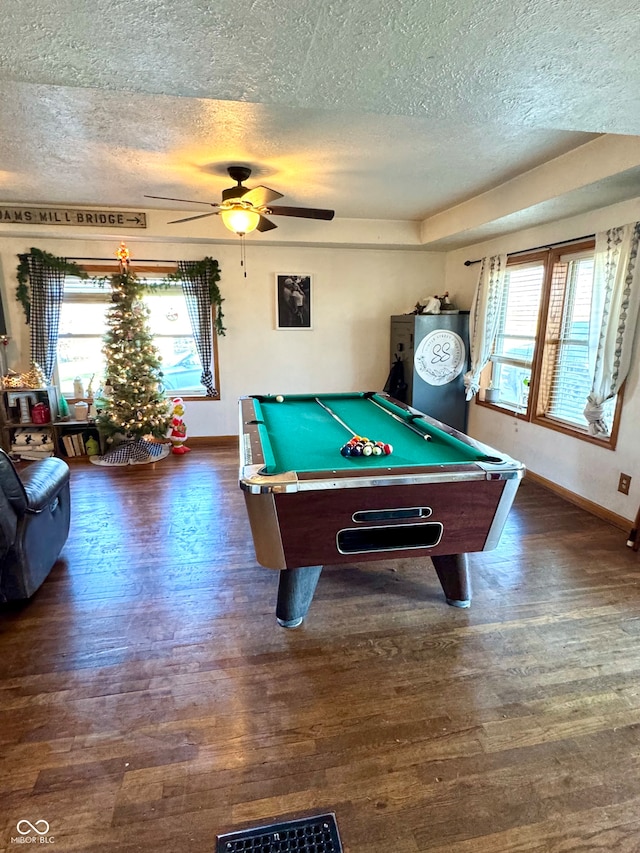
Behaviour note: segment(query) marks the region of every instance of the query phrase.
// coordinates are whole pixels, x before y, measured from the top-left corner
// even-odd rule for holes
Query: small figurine
[[[70,412],[67,400],[63,394],[60,394],[58,401],[58,418],[61,420],[66,421],[70,419]]]
[[[172,399],[171,404],[171,430],[169,436],[172,446],[172,453],[177,454],[184,454],[190,452],[190,448],[186,447],[187,432],[183,417],[185,409],[182,398],[177,397]]]
[[[96,438],[91,436],[86,439],[85,444],[85,448],[88,456],[95,456],[99,454],[99,444]]]
[[[439,298],[435,296],[433,297],[424,297],[418,301],[414,307],[414,309],[411,313],[416,315],[431,314],[439,314],[441,307]]]
[[[448,290],[439,298],[441,305],[441,312],[453,312],[456,310],[454,304],[450,301]]]

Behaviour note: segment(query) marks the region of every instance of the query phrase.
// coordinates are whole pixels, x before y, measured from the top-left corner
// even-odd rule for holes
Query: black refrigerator
[[[405,381],[407,385],[405,401],[419,410],[462,432],[466,432],[468,405],[465,398],[464,374],[469,368],[469,346],[468,339],[469,311],[433,315],[397,315],[391,317],[390,354],[392,366],[399,358],[403,364]]]

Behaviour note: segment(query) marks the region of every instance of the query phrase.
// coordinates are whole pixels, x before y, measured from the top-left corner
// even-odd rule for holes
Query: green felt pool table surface
[[[388,400],[384,395],[365,393],[343,393],[345,394],[285,395],[281,403],[272,395],[255,397],[255,410],[265,454],[264,473],[275,474],[292,470],[300,473],[326,470],[355,471],[422,466],[435,466],[487,461],[499,461],[423,419],[412,420],[410,412]],[[352,435],[320,405],[317,400],[327,406],[354,432],[369,439],[392,445],[393,450],[390,455],[362,457],[343,457],[339,451]],[[409,422],[431,437],[426,440],[409,428]]]

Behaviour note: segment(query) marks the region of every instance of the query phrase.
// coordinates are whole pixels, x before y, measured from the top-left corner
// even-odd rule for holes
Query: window
[[[491,403],[500,409],[540,425],[575,435],[614,448],[620,395],[605,406],[605,417],[612,435],[608,440],[589,436],[583,413],[592,383],[592,301],[595,240],[581,243],[513,257],[508,260],[503,303],[495,342],[489,365],[484,371],[482,384],[497,389],[497,399]],[[596,332],[601,323],[596,318]]]
[[[95,393],[104,379],[105,366],[102,351],[102,338],[106,331],[105,315],[111,300],[111,293],[108,280],[101,286],[95,281],[66,276],[64,288],[64,297],[60,318],[57,365],[57,381],[62,393],[74,397],[74,380],[79,377],[86,391],[90,384]],[[155,344],[162,359],[163,383],[168,394],[184,396],[205,396],[205,390],[200,382],[202,368],[193,337],[184,297],[180,285],[166,287],[145,295],[144,301],[149,311],[149,322]],[[148,282],[163,282],[163,276],[144,276]]]
[[[536,340],[536,336],[544,273],[544,266],[539,261],[507,266],[506,289],[493,352],[491,359],[493,366],[492,385],[500,390],[500,404],[518,409],[526,409]]]
[[[585,423],[583,415],[586,399],[590,392],[592,383],[592,373],[589,363],[589,338],[594,261],[593,251],[582,255],[561,257],[557,263],[551,283],[551,297],[547,328],[547,350],[548,356],[545,360],[546,378],[543,383],[546,400],[546,409],[549,416],[582,428]],[[612,412],[608,412],[610,426]]]

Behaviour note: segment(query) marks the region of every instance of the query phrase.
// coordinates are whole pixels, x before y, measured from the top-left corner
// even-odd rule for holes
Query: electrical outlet
[[[618,491],[628,496],[629,492],[631,479],[631,475],[621,473],[619,480]]]

